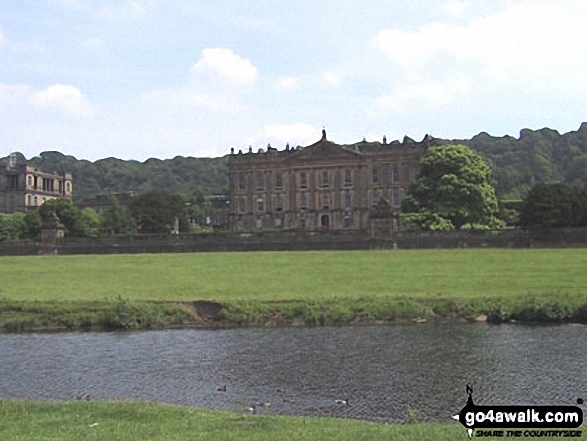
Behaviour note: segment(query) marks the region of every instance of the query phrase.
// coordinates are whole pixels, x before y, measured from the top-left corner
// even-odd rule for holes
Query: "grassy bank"
[[[2,400],[0,404],[0,438],[18,441],[42,439],[69,440],[180,440],[237,440],[241,441],[286,440],[437,440],[467,440],[465,429],[457,423],[442,425],[421,424],[393,425],[376,424],[352,420],[317,418],[306,418],[229,413],[149,403],[115,402],[89,402],[50,403]],[[586,430],[582,430],[583,434],[581,439],[587,439]],[[541,437],[545,440],[555,439]]]
[[[174,326],[253,325],[306,325],[395,322],[449,318],[473,319],[485,315],[489,321],[568,321],[587,322],[587,249],[498,250],[492,249],[470,249],[466,250],[410,250],[400,251],[298,252],[176,254],[0,257],[0,328],[7,330],[101,328],[152,328]],[[198,309],[195,300],[204,300],[219,305],[212,311]]]

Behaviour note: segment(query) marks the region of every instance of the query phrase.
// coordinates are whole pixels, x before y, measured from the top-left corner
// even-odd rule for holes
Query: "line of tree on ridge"
[[[574,185],[587,183],[587,123],[583,123],[578,130],[562,134],[548,128],[534,130],[522,129],[518,139],[511,136],[496,137],[483,132],[468,140],[437,139],[442,143],[456,145],[460,144],[468,146],[486,160],[492,170],[491,181],[499,200],[521,200],[534,184],[546,182],[564,182]],[[108,194],[112,192],[131,191],[141,193],[155,189],[188,194],[200,186],[206,195],[226,194],[228,185],[227,157],[210,158],[176,157],[172,159],[161,160],[152,158],[142,162],[107,158],[92,162],[54,152],[44,152],[30,160],[31,165],[51,171],[68,171],[72,173],[75,187],[74,202],[81,202],[99,194]]]

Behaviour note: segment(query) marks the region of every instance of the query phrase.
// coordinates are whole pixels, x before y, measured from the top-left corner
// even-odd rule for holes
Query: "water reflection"
[[[587,354],[580,349],[587,343],[587,327],[578,325],[532,327],[528,326],[469,324],[427,324],[410,326],[250,329],[212,331],[192,330],[116,333],[0,335],[0,396],[7,397],[60,400],[73,399],[77,392],[88,393],[94,399],[140,399],[238,411],[256,402],[271,401],[271,407],[259,408],[261,413],[348,417],[391,422],[404,421],[408,402],[428,421],[448,421],[448,417],[464,405],[466,383],[473,384],[477,404],[573,404],[587,392],[587,379],[582,373],[587,361]],[[337,404],[335,400],[349,397],[349,406]],[[226,393],[216,390],[226,384]]]

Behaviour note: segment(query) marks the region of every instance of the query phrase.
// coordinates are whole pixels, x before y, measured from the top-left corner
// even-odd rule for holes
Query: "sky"
[[[28,158],[53,150],[91,161],[111,157],[143,161],[151,157],[166,159],[178,156],[217,157],[235,151],[292,145],[308,145],[320,139],[323,126],[330,140],[342,144],[366,140],[422,139],[425,134],[448,139],[468,139],[483,131],[495,136],[519,136],[519,130],[549,127],[563,133],[576,130],[587,117],[587,2],[583,0],[298,0],[294,2],[263,0],[1,0],[0,5],[0,157],[19,150]]]

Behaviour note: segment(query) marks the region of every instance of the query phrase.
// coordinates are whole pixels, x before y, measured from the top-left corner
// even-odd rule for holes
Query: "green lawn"
[[[53,403],[0,400],[0,439],[16,441],[42,440],[77,441],[83,440],[166,441],[204,440],[208,441],[223,440],[247,441],[302,440],[350,440],[449,441],[468,439],[464,428],[456,423],[444,425],[419,424],[405,425],[388,425],[341,419],[309,418],[241,414],[203,410],[184,407],[147,403],[121,402],[83,402]],[[587,439],[586,430],[582,430],[582,437],[572,439]],[[556,438],[541,437],[540,440],[551,440]]]
[[[218,302],[225,307],[215,319],[230,324],[259,326],[281,324],[303,325],[390,322],[445,317],[473,318],[484,315],[497,322],[505,320],[587,322],[587,249],[470,249],[456,250],[349,251],[108,255],[0,257],[0,328],[11,331],[51,328],[145,328],[190,325],[198,326],[198,318],[188,304],[178,305],[173,303],[206,300]]]
[[[360,296],[388,296],[405,295],[419,297],[440,296],[458,299],[496,296],[505,297],[526,294],[587,294],[587,249],[475,249],[471,250],[442,250],[282,252],[171,254],[105,255],[10,257],[0,257],[0,298],[12,300],[111,300],[120,296],[132,300],[211,300],[222,302],[241,300],[275,300],[353,298]]]

